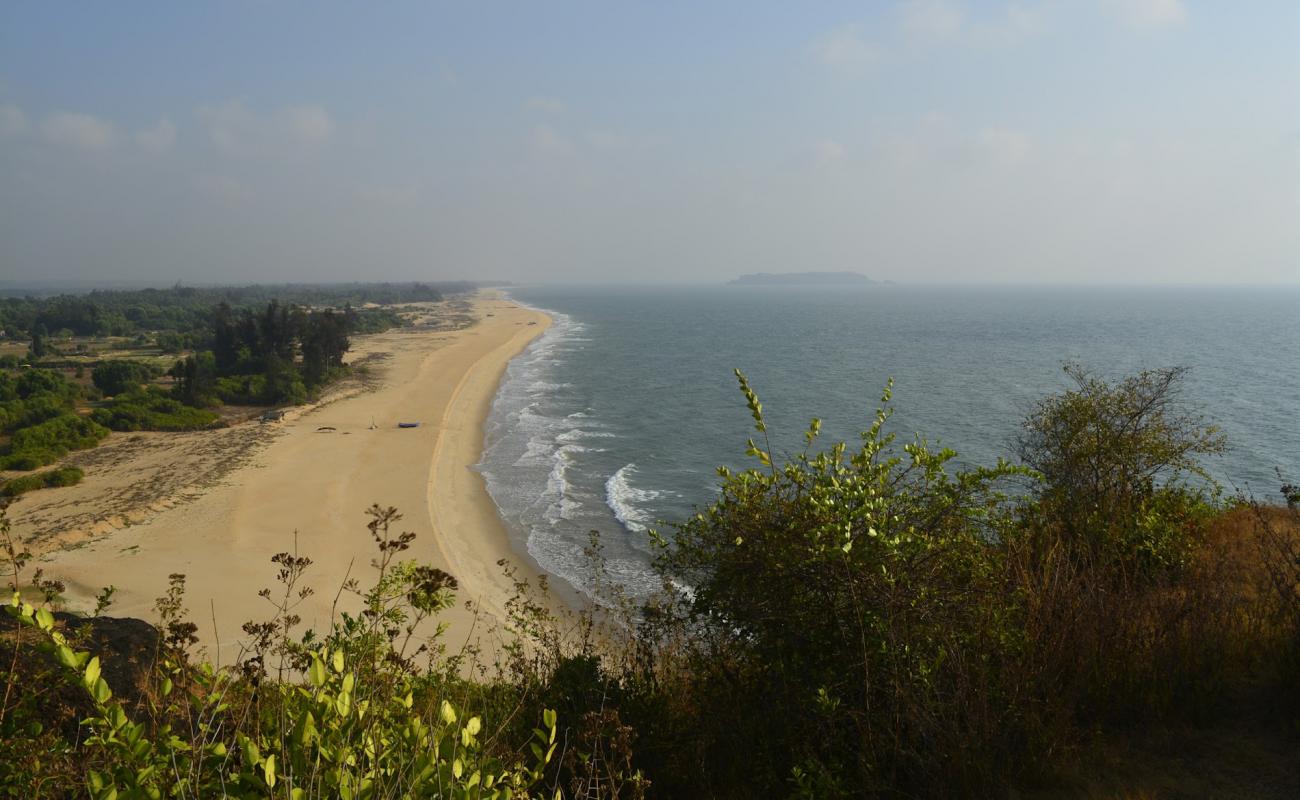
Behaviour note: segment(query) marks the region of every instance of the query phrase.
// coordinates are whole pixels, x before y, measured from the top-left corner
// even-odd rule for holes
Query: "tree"
[[[273,356],[282,360],[292,361],[294,354],[295,332],[290,308],[279,304],[278,300],[272,300],[260,317],[258,325],[260,350],[259,355],[265,358]]]
[[[217,369],[213,353],[205,351],[176,362],[169,374],[175,378],[176,382],[173,393],[177,400],[194,407],[203,407],[213,404]]]
[[[32,341],[30,351],[32,357],[36,359],[43,358],[46,354],[47,350],[45,342],[47,334],[47,330],[44,324],[37,324],[33,331]]]
[[[271,404],[296,404],[304,402],[307,398],[307,392],[303,382],[293,364],[276,356],[272,355],[266,358],[264,373],[265,383],[262,401]]]
[[[156,374],[151,366],[142,362],[126,360],[103,361],[92,370],[92,381],[106,396],[113,396],[138,388]]]
[[[1213,485],[1199,457],[1223,452],[1227,441],[1216,427],[1180,407],[1180,392],[1189,369],[1180,367],[1146,370],[1111,384],[1076,364],[1067,363],[1063,369],[1075,387],[1040,402],[1026,418],[1015,448],[1019,460],[1043,476],[1038,508],[1045,520],[1072,544],[1079,544],[1096,553],[1127,557],[1141,551],[1160,560],[1168,559],[1177,532],[1161,524],[1158,530],[1144,530],[1144,524],[1153,520],[1171,520],[1180,517],[1169,505],[1185,505],[1197,501],[1200,487]],[[1200,479],[1200,486],[1187,483],[1188,476]]]
[[[239,333],[236,327],[230,305],[223,302],[218,305],[214,318],[213,352],[216,368],[224,373],[233,369],[238,362],[240,349]]]
[[[329,309],[302,316],[299,326],[301,341],[303,379],[308,387],[315,387],[323,383],[330,370],[343,366],[343,356],[351,346],[347,334],[347,318]]]

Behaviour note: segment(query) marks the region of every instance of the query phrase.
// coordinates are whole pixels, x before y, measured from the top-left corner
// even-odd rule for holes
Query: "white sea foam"
[[[553,383],[542,380],[537,380],[528,385],[527,391],[532,394],[541,394],[553,392],[565,388],[569,388],[573,384],[565,383]]]
[[[637,504],[648,503],[661,496],[658,491],[638,488],[631,483],[631,477],[636,473],[636,464],[630,463],[616,471],[606,482],[606,503],[620,523],[631,532],[645,532],[655,520],[652,514]]]
[[[480,469],[501,515],[540,568],[588,593],[589,558],[584,554],[589,530],[610,524],[603,505],[609,505],[626,532],[641,533],[654,523],[653,501],[660,493],[636,487],[631,480],[636,466],[629,464],[605,482],[597,455],[617,446],[617,435],[609,422],[600,420],[588,400],[579,399],[581,383],[565,383],[571,371],[564,363],[589,347],[588,327],[563,314],[547,311],[553,321],[549,329],[509,364],[493,403]],[[636,594],[649,589],[652,575],[642,557],[622,539],[627,534],[610,532],[609,568],[611,579]]]
[[[593,431],[575,427],[557,435],[555,441],[563,443],[570,443],[587,439],[598,439],[617,438],[616,434],[605,431]]]

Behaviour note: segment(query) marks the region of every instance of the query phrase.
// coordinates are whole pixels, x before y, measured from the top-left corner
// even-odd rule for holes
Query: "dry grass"
[[[1133,800],[1163,798],[1260,798],[1264,800],[1300,797],[1300,736],[1294,690],[1298,621],[1297,582],[1300,570],[1292,555],[1300,546],[1300,519],[1293,509],[1245,506],[1228,511],[1211,521],[1185,575],[1177,584],[1136,591],[1100,592],[1075,573],[1064,579],[1078,582],[1067,589],[1058,583],[1053,590],[1057,628],[1058,670],[1071,658],[1086,664],[1091,650],[1091,672],[1073,673],[1076,696],[1100,714],[1073,732],[1061,729],[1062,740],[1075,743],[1051,783],[1027,793],[1025,797]],[[1130,715],[1116,726],[1114,712],[1127,709]]]

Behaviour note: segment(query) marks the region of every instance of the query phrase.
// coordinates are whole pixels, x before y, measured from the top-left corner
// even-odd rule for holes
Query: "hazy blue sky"
[[[1300,2],[1155,0],[826,2],[734,3],[319,3],[6,3],[0,7],[0,279],[68,278],[209,281],[476,278],[583,281],[718,281],[740,272],[847,269],[906,282],[1300,282]]]

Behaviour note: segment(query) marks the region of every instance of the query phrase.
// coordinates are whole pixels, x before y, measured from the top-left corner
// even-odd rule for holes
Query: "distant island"
[[[741,275],[727,285],[775,286],[804,285],[856,285],[861,286],[877,284],[877,282],[859,273],[843,271],[839,272],[758,273]]]

